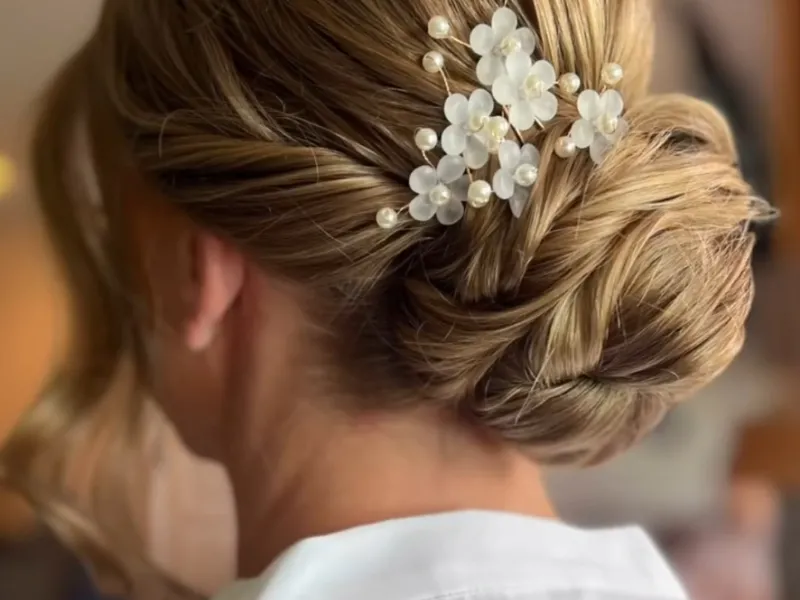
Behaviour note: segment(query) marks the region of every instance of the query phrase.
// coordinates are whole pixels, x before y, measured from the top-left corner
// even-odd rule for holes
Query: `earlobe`
[[[234,306],[241,292],[244,281],[244,259],[241,253],[215,236],[205,232],[198,232],[192,241],[191,256],[191,267],[194,291],[193,305],[187,318],[185,332],[185,343],[190,350],[197,352],[207,349],[219,333],[229,312]]]
[[[216,336],[216,329],[209,326],[202,326],[196,322],[190,322],[186,332],[186,346],[193,352],[201,352],[210,346]]]

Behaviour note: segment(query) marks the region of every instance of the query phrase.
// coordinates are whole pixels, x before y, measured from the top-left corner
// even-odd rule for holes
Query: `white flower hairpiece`
[[[466,191],[455,185],[465,175],[466,167],[463,157],[451,156],[445,156],[439,162],[435,169],[428,165],[419,167],[412,172],[409,179],[409,186],[417,195],[409,206],[409,214],[415,220],[424,222],[429,220],[435,215],[440,223],[444,225],[450,225],[459,221],[464,213],[463,203],[467,200]]]
[[[494,100],[489,92],[483,89],[474,90],[468,100],[463,94],[453,94],[448,97],[444,106],[445,115],[451,125],[445,129],[442,135],[441,145],[446,154],[454,156],[463,155],[466,166],[472,169],[479,169],[484,167],[489,159],[489,152],[485,128],[489,119],[495,108]]]
[[[549,121],[556,115],[558,108],[558,100],[550,90],[557,82],[556,72],[552,64],[544,60],[533,63],[530,56],[518,51],[507,58],[505,64],[505,73],[495,79],[492,88],[493,94],[498,103],[509,108],[509,122],[523,132],[530,129],[538,122],[543,123]]]
[[[621,116],[624,109],[624,102],[622,96],[615,90],[608,90],[600,94],[593,90],[586,90],[579,95],[578,102],[578,108],[581,119],[575,122],[571,130],[570,135],[579,149],[589,148],[591,157],[595,163],[600,164],[611,147],[615,143],[627,132],[628,126],[626,120]]]
[[[491,26],[484,24],[480,24],[473,29],[470,36],[470,48],[481,57],[477,64],[476,73],[479,81],[486,86],[491,86],[497,79],[505,74],[503,59],[513,54],[518,53],[529,56],[533,54],[536,44],[536,36],[530,28],[517,28],[518,22],[517,16],[510,8],[502,7],[494,13]]]
[[[400,210],[385,206],[377,213],[376,220],[381,229],[394,229],[400,222],[400,215],[406,211],[414,221],[427,222],[434,218],[443,226],[455,225],[464,217],[466,204],[477,210],[485,206],[495,197],[508,202],[512,216],[520,218],[532,196],[532,189],[539,177],[540,153],[534,145],[526,142],[526,133],[536,127],[542,128],[558,114],[559,101],[553,90],[557,87],[563,95],[575,94],[581,89],[581,78],[575,73],[564,73],[559,77],[550,61],[532,59],[537,43],[535,32],[527,27],[519,27],[518,15],[505,5],[496,10],[490,24],[479,24],[471,32],[468,44],[452,35],[453,26],[445,16],[433,16],[428,23],[428,34],[438,41],[448,40],[470,48],[479,58],[475,72],[476,80],[486,87],[477,87],[470,94],[452,93],[445,71],[445,57],[438,49],[428,52],[422,59],[423,70],[441,76],[447,93],[443,111],[448,124],[441,134],[430,128],[418,129],[413,140],[426,163],[412,171],[408,184],[415,197]],[[592,160],[599,164],[611,148],[628,131],[622,95],[613,89],[583,90],[577,101],[580,118],[573,125],[568,135],[557,139],[554,152],[561,158],[572,158],[579,150],[588,148]],[[610,88],[624,77],[622,67],[611,62],[603,67],[602,82]],[[439,145],[444,153],[435,166],[429,155]],[[495,171],[486,175],[490,181],[478,177],[476,172],[495,164]]]
[[[530,189],[538,178],[538,169],[540,161],[540,154],[537,148],[529,143],[521,147],[515,142],[509,140],[502,143],[498,154],[500,167],[495,173],[493,179],[493,189],[498,198],[508,200],[513,215],[519,218],[530,197]]]

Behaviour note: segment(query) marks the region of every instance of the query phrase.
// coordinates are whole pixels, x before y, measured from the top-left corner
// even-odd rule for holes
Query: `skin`
[[[232,484],[238,523],[238,576],[249,577],[258,574],[284,550],[301,539],[387,519],[462,509],[498,510],[548,518],[555,516],[541,482],[539,468],[516,448],[495,441],[444,414],[424,408],[404,413],[345,413],[324,389],[325,369],[336,368],[317,359],[317,349],[307,336],[310,325],[301,307],[307,299],[301,286],[283,281],[250,262],[240,251],[179,215],[145,183],[134,178],[122,187],[131,239],[139,259],[138,284],[148,291],[153,325],[145,332],[156,397],[188,447],[199,455],[223,464]]]
[[[0,445],[29,406],[35,401],[42,386],[65,355],[71,336],[68,296],[38,215],[26,204],[14,197],[0,195],[0,293],[0,378],[3,384],[0,394]],[[153,559],[168,572],[188,585],[210,594],[233,577],[234,517],[228,482],[220,467],[198,459],[185,448],[171,429],[165,429],[158,470],[154,471],[147,536]],[[28,538],[35,530],[35,516],[23,499],[0,487],[0,539]],[[197,496],[205,498],[203,503],[196,503]]]

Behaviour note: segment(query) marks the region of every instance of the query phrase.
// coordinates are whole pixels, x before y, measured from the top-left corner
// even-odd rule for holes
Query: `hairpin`
[[[446,73],[446,59],[440,50],[431,50],[422,57],[422,68],[430,74],[441,76],[447,96],[442,109],[448,124],[441,134],[430,128],[421,128],[415,133],[414,142],[426,163],[412,171],[408,185],[416,197],[399,211],[389,207],[381,208],[376,215],[377,225],[386,230],[396,228],[404,211],[415,221],[426,222],[435,217],[440,224],[448,226],[459,222],[465,213],[465,204],[477,210],[487,205],[494,196],[508,202],[514,217],[521,217],[539,175],[540,153],[536,146],[525,142],[525,133],[537,127],[543,129],[558,113],[558,98],[554,92],[557,87],[563,94],[574,95],[583,87],[579,74],[569,72],[558,76],[552,62],[532,59],[537,45],[536,35],[529,27],[521,27],[516,13],[505,5],[495,11],[490,24],[478,24],[471,32],[468,43],[453,36],[452,25],[445,16],[433,16],[428,23],[428,36],[441,42],[449,41],[469,48],[477,56],[476,77],[480,85],[468,96],[452,92]],[[588,149],[593,162],[600,164],[607,153],[628,130],[621,93],[611,88],[622,80],[624,74],[621,65],[610,63],[603,67],[602,80],[606,88],[600,91],[586,89],[579,94],[577,102],[580,118],[573,123],[569,133],[556,141],[555,154],[564,159],[576,156],[579,150]],[[497,167],[489,181],[477,178],[476,172],[485,167],[495,155]],[[439,147],[443,154],[435,165],[429,154]]]

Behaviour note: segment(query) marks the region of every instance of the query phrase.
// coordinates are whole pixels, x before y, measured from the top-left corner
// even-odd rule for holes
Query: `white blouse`
[[[382,522],[300,542],[285,553],[261,577],[237,583],[213,600],[687,600],[684,590],[649,538],[638,528],[591,531],[577,529],[558,522],[501,513],[475,511],[440,514]]]

